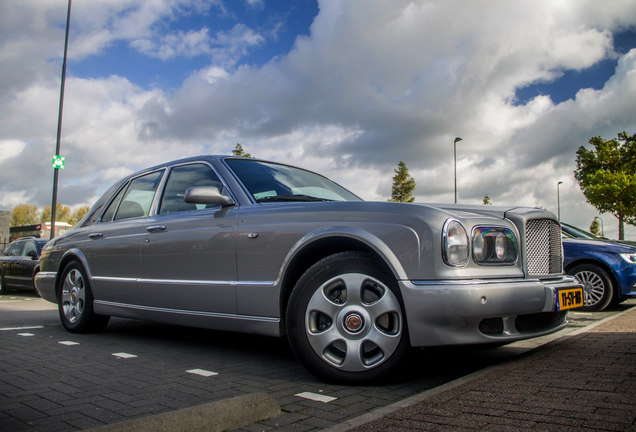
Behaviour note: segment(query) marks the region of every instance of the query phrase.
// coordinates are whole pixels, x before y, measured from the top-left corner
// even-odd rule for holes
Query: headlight
[[[443,232],[443,256],[444,260],[448,265],[455,266],[462,266],[466,264],[468,259],[468,236],[465,229],[461,223],[456,220],[448,219],[444,225]]]
[[[473,229],[472,242],[472,247],[473,259],[480,264],[511,264],[516,262],[517,258],[517,241],[512,231],[506,228],[500,227],[477,227]]]
[[[622,253],[624,254],[620,254],[620,255],[623,259],[629,263],[634,264],[636,264],[636,253]]]

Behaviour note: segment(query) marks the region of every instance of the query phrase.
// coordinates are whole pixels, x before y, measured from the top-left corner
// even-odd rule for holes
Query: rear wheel
[[[4,278],[1,273],[0,276],[0,295],[3,295],[7,293],[7,289],[4,280]]]
[[[59,287],[58,308],[59,314],[63,325],[69,332],[80,333],[103,330],[108,323],[110,316],[96,315],[93,310],[93,295],[84,270],[80,263],[72,260],[64,269]]]
[[[294,288],[287,307],[286,322],[289,340],[293,350],[306,367],[315,374],[327,379],[353,383],[371,382],[389,375],[402,360],[408,347],[408,341],[405,318],[396,281],[393,276],[380,269],[376,260],[366,254],[358,252],[346,252],[330,256],[318,262],[305,272]]]
[[[600,311],[605,309],[611,302],[613,294],[613,285],[611,280],[606,271],[594,264],[582,264],[572,268],[568,273],[573,276],[583,284],[584,300],[584,306],[579,310],[594,311]]]

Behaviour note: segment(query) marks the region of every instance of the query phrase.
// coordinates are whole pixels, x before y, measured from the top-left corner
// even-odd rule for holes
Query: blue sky
[[[310,26],[318,13],[318,5],[316,0],[302,0],[262,2],[230,1],[221,6],[213,4],[204,12],[183,11],[176,16],[164,19],[153,25],[162,33],[199,31],[206,28],[211,33],[230,33],[235,26],[246,26],[262,36],[262,40],[246,52],[233,67],[244,65],[261,65],[289,52],[298,37],[309,36]],[[79,77],[90,78],[104,78],[113,74],[125,77],[136,84],[147,89],[154,87],[169,88],[178,88],[193,71],[205,67],[209,62],[209,56],[205,53],[168,59],[164,59],[148,55],[140,55],[140,50],[132,46],[129,40],[118,40],[98,53],[69,64],[69,72]]]
[[[457,146],[458,202],[479,205],[486,194],[495,205],[543,206],[557,213],[556,183],[560,182],[562,220],[587,229],[598,212],[586,202],[573,176],[576,150],[594,136],[613,138],[620,132],[636,133],[636,1],[558,0],[155,0],[78,0],[73,3],[61,149],[67,167],[60,174],[58,201],[74,208],[93,203],[110,184],[133,171],[173,159],[207,153],[230,153],[237,142],[255,156],[302,166],[325,174],[369,201],[389,198],[394,166],[404,160],[416,181],[416,202],[453,202],[453,139],[464,138]],[[27,202],[42,208],[50,202],[52,177],[51,156],[54,152],[67,1],[61,0],[0,1],[0,193],[0,210]],[[601,214],[608,235],[616,234],[615,218]]]
[[[530,100],[538,95],[548,95],[554,102],[558,103],[574,98],[579,90],[586,88],[601,89],[606,82],[614,73],[619,59],[616,57],[601,60],[586,69],[580,70],[564,70],[561,76],[554,80],[545,83],[539,82],[520,88],[516,92],[517,104],[525,104]],[[636,28],[632,27],[626,29],[622,29],[613,33],[613,47],[617,54],[624,54],[636,47]]]

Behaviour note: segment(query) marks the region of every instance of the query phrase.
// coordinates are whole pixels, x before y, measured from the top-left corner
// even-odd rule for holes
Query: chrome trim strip
[[[93,276],[92,279],[94,280],[110,282],[120,282],[148,284],[158,284],[181,285],[187,284],[192,285],[228,286],[276,286],[276,281],[217,281],[195,280],[162,279],[151,279],[135,278],[119,277],[97,276]]]
[[[410,281],[413,285],[418,286],[450,285],[471,285],[488,284],[492,285],[496,284],[517,283],[541,282],[541,279],[528,279],[521,278],[517,279],[510,279],[488,280],[479,279],[465,280],[416,280]]]
[[[146,311],[154,312],[180,314],[181,315],[189,315],[214,318],[235,319],[249,321],[254,321],[276,323],[280,323],[280,318],[268,317],[253,316],[211,312],[199,311],[172,309],[139,305],[134,305],[108,301],[100,300],[95,300],[94,303],[99,305]]]

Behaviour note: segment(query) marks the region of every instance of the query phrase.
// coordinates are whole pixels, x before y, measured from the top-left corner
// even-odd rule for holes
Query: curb
[[[400,410],[411,406],[429,399],[437,395],[448,391],[486,375],[506,366],[510,363],[542,347],[557,344],[578,335],[589,331],[605,323],[621,317],[630,312],[636,312],[636,309],[630,308],[622,312],[580,328],[568,333],[559,335],[558,333],[550,335],[539,344],[530,348],[524,350],[512,359],[497,364],[461,377],[457,379],[392,404],[367,413],[355,418],[347,420],[324,430],[324,432],[344,432],[349,430],[379,419]]]
[[[279,403],[272,397],[264,393],[252,393],[243,396],[217,401],[201,405],[135,419],[89,429],[90,432],[127,432],[131,431],[140,432],[218,432],[240,428],[254,423],[279,416],[282,412]]]

